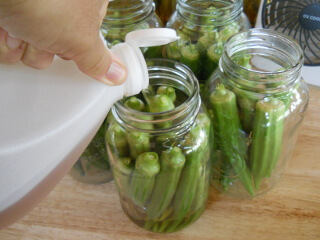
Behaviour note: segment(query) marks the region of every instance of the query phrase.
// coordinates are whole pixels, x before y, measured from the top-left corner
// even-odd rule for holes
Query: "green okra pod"
[[[210,119],[206,113],[202,112],[200,112],[197,117],[196,119],[196,123],[198,124],[205,130],[206,134],[208,137],[211,136],[211,123]]]
[[[115,161],[115,163],[116,167],[114,169],[115,181],[120,193],[126,196],[129,194],[130,184],[130,179],[134,169],[134,163],[130,158],[124,157],[125,158],[120,158]]]
[[[184,45],[180,48],[181,56],[180,62],[188,66],[198,78],[200,77],[201,63],[200,58],[200,54],[195,44],[187,44],[189,45]]]
[[[257,102],[256,107],[253,130],[252,137],[252,144],[250,154],[250,158],[251,168],[255,184],[255,188],[258,189],[263,179],[270,176],[280,156],[281,152],[282,141],[284,120],[285,112],[285,107],[284,103],[280,100],[275,98],[270,97]]]
[[[237,94],[237,100],[239,108],[239,115],[241,122],[242,127],[244,131],[248,134],[252,131],[253,123],[255,112],[255,108],[257,100],[258,99],[254,99],[255,96],[254,95],[250,96],[247,95],[249,94],[242,95],[244,94]]]
[[[145,106],[144,102],[140,99],[134,96],[132,97],[131,97],[124,102],[124,105],[132,109],[143,112],[144,110],[145,112]]]
[[[229,24],[221,30],[220,29],[219,34],[223,42],[225,42],[232,36],[238,32],[239,32],[240,28],[239,24],[235,22],[234,22],[230,24]]]
[[[158,154],[154,152],[145,152],[140,154],[136,160],[135,164],[135,168],[131,178],[130,187],[130,194],[135,204],[143,207],[146,203],[150,196],[153,190],[156,176],[160,170],[160,166]]]
[[[202,135],[203,130],[200,126],[196,124],[185,137],[183,145],[184,152],[186,159],[186,161],[181,173],[180,179],[173,201],[174,214],[173,219],[182,220],[186,216],[190,209],[196,192],[197,183],[201,173],[201,169],[203,164],[204,152],[203,146],[207,145],[207,137]]]
[[[177,30],[178,36],[179,36],[181,40],[185,41],[189,41],[189,42],[196,37],[197,37],[199,31],[197,27],[194,26],[191,19],[189,19],[186,24],[183,25],[181,29]],[[192,15],[190,15],[190,18],[195,17]]]
[[[192,204],[196,194],[196,190],[198,185],[198,180],[201,175],[202,160],[204,156],[204,154],[200,149],[193,152],[186,154],[186,162],[184,167],[181,173],[180,180],[173,200],[174,210],[173,218],[174,220],[169,227],[169,232],[174,231],[188,214],[191,210]]]
[[[157,95],[166,95],[170,98],[173,103],[176,101],[176,93],[174,88],[169,86],[163,85],[164,86],[160,86],[157,90]]]
[[[204,55],[205,57],[207,52],[208,48],[217,42],[220,42],[219,35],[217,31],[215,30],[207,32],[206,32],[201,36],[197,42],[197,48],[201,56],[202,59]]]
[[[144,96],[147,102],[147,107],[150,113],[159,113],[169,111],[175,108],[175,106],[173,102],[168,95],[154,95],[154,96],[147,94],[147,91],[143,91]],[[162,128],[168,128],[171,126],[171,122],[164,122],[162,123],[158,123],[157,125]]]
[[[112,152],[117,156],[121,157],[125,157],[129,156],[129,147],[127,139],[127,134],[125,130],[118,124],[111,124],[109,127],[105,136],[105,140],[111,147]]]
[[[166,45],[165,48],[166,57],[173,60],[178,61],[180,61],[181,57],[180,48],[183,43],[182,44],[180,40],[173,42]]]
[[[205,62],[204,63],[205,67],[202,68],[201,79],[205,80],[209,78],[210,76],[218,66],[219,60],[223,52],[224,46],[222,42],[220,41],[212,45],[207,49]]]
[[[223,84],[218,84],[217,88],[214,90],[210,96],[210,101],[211,107],[213,111],[213,116],[214,130],[218,145],[218,147],[221,151],[222,156],[224,160],[228,162],[232,167],[234,172],[238,177],[242,184],[248,192],[252,195],[254,195],[254,190],[252,181],[252,177],[250,171],[246,165],[246,147],[245,139],[241,133],[241,126],[236,103],[236,98],[235,94],[231,91],[225,88]]]
[[[144,102],[140,99],[134,96],[132,97],[131,97],[125,101],[124,105],[130,108],[140,112],[146,112],[146,107]],[[145,121],[140,123],[138,121],[134,126],[142,129],[153,129],[153,127],[152,123],[149,123]],[[142,120],[152,121],[154,117],[146,115],[141,115],[137,113],[136,116],[136,117],[141,119]]]
[[[149,219],[156,219],[161,216],[166,209],[169,205],[174,195],[180,178],[180,174],[183,167],[185,163],[185,157],[182,151],[179,147],[174,147],[162,152],[161,159],[161,171],[157,176],[155,182],[154,189],[153,191],[147,207],[146,214]]]
[[[148,104],[148,108],[149,112],[154,113],[158,113],[167,111],[171,110],[175,108],[175,106],[173,102],[168,95],[158,95],[158,94],[153,96],[148,93],[148,91],[143,91],[144,96]]]
[[[204,203],[206,202],[208,194],[209,179],[210,173],[209,174],[210,169],[205,165],[203,165],[200,171],[200,177],[199,177],[196,189],[196,193],[192,203],[191,206],[192,211],[195,212],[197,211],[205,205]]]
[[[149,134],[142,132],[137,131],[133,131],[129,133],[128,132],[127,138],[129,145],[130,150],[130,154],[131,158],[135,159],[141,154],[144,152],[148,152],[150,149],[150,139]]]
[[[257,94],[240,89],[236,87],[233,90],[237,97],[237,101],[239,109],[239,114],[242,127],[242,128],[248,135],[252,130],[255,108],[257,100],[258,102],[258,98]],[[252,55],[244,53],[243,53],[233,56],[232,60],[239,65],[245,68],[246,69],[252,69],[252,66],[250,62],[252,57]],[[253,86],[258,84],[254,82],[250,84],[254,85]]]

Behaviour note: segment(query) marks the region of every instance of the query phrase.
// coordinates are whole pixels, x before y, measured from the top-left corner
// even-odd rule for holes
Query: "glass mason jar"
[[[109,160],[105,144],[105,124],[102,124],[95,136],[76,163],[71,169],[69,173],[75,179],[82,182],[92,184],[99,184],[108,182],[113,179],[111,169],[109,164]]]
[[[164,233],[177,231],[187,226],[198,219],[205,208],[210,180],[210,160],[211,122],[209,116],[201,102],[197,80],[191,71],[183,65],[174,61],[166,59],[152,59],[147,61],[150,80],[150,86],[140,94],[117,102],[112,109],[114,120],[110,125],[106,134],[106,141],[111,164],[113,168],[114,179],[117,185],[121,203],[123,210],[134,223],[143,228],[151,231]]]
[[[211,147],[216,148],[212,176],[212,184],[218,189],[238,197],[247,198],[257,196],[271,189],[279,180],[285,169],[286,163],[290,157],[296,141],[299,127],[302,122],[308,103],[308,87],[301,78],[301,68],[303,64],[303,52],[297,43],[286,36],[267,29],[252,29],[237,34],[228,40],[219,63],[219,69],[212,76],[205,86],[202,95],[209,112],[213,121],[215,141],[216,145]]]
[[[249,28],[250,24],[246,16],[242,11],[243,0],[222,0],[224,1],[208,0],[199,1],[193,0],[177,0],[177,9],[169,21],[166,26],[170,28],[175,29],[180,37],[180,40],[172,43],[166,46],[163,54],[167,58],[182,62],[191,68],[200,82],[201,83],[205,82],[211,74],[216,69],[220,57],[223,51],[223,47],[226,40],[234,34],[243,29]]]
[[[126,34],[132,31],[141,29],[156,28],[161,27],[162,25],[161,21],[155,12],[154,4],[152,0],[113,0],[109,2],[107,12],[101,26],[101,32],[105,39],[108,47],[110,48],[117,43],[124,42]],[[157,47],[142,48],[145,58],[153,58],[162,56],[162,47],[157,46]]]

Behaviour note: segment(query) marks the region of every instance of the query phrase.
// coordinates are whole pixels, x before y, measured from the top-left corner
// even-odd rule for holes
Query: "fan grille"
[[[290,36],[299,43],[304,52],[305,60],[304,64],[310,66],[320,66],[320,0],[265,0],[262,11],[262,23],[263,27],[272,29]]]

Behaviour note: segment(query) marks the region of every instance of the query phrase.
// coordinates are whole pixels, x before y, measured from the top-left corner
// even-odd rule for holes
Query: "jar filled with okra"
[[[204,210],[207,199],[210,182],[212,131],[210,118],[201,102],[198,83],[193,73],[182,64],[168,59],[153,59],[147,61],[150,83],[149,87],[136,96],[126,98],[116,103],[112,109],[114,120],[110,123],[106,135],[106,141],[111,164],[113,169],[114,179],[118,189],[121,204],[124,211],[131,220],[139,226],[150,231],[163,233],[175,232],[186,227],[198,219]]]
[[[307,86],[301,78],[301,68],[303,64],[303,52],[296,42],[284,35],[265,29],[252,29],[237,34],[228,40],[219,63],[219,70],[215,72],[204,88],[202,95],[213,122],[215,142],[212,146],[215,150],[212,172],[212,184],[219,190],[241,198],[250,198],[266,192],[272,188],[279,180],[284,171],[295,145],[299,128],[302,122],[308,103],[308,91]]]
[[[161,21],[155,12],[155,8],[154,4],[152,0],[113,0],[109,2],[107,12],[100,29],[102,34],[106,41],[108,47],[110,48],[117,43],[124,42],[126,34],[132,31],[142,29],[155,28],[162,27],[162,23]],[[140,50],[142,50],[145,58],[154,58],[162,56],[162,47],[157,46],[155,47],[144,48]]]
[[[200,82],[201,83],[205,82],[212,73],[217,67],[219,59],[222,54],[225,41],[234,34],[242,30],[250,27],[250,23],[245,15],[242,11],[242,0],[191,0],[177,0],[177,9],[169,21],[166,26],[170,28],[175,29],[180,37],[179,41],[167,45],[163,53],[166,58],[172,59],[183,63],[190,67]]]

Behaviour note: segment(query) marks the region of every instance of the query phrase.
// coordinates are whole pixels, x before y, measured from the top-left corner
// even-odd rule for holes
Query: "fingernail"
[[[11,49],[18,49],[21,45],[23,41],[19,39],[11,37],[8,33],[6,43],[8,48]]]
[[[113,85],[118,84],[116,83],[121,82],[124,80],[126,73],[126,71],[124,67],[118,63],[114,61],[113,61],[107,73],[106,73],[104,81],[106,84]]]

